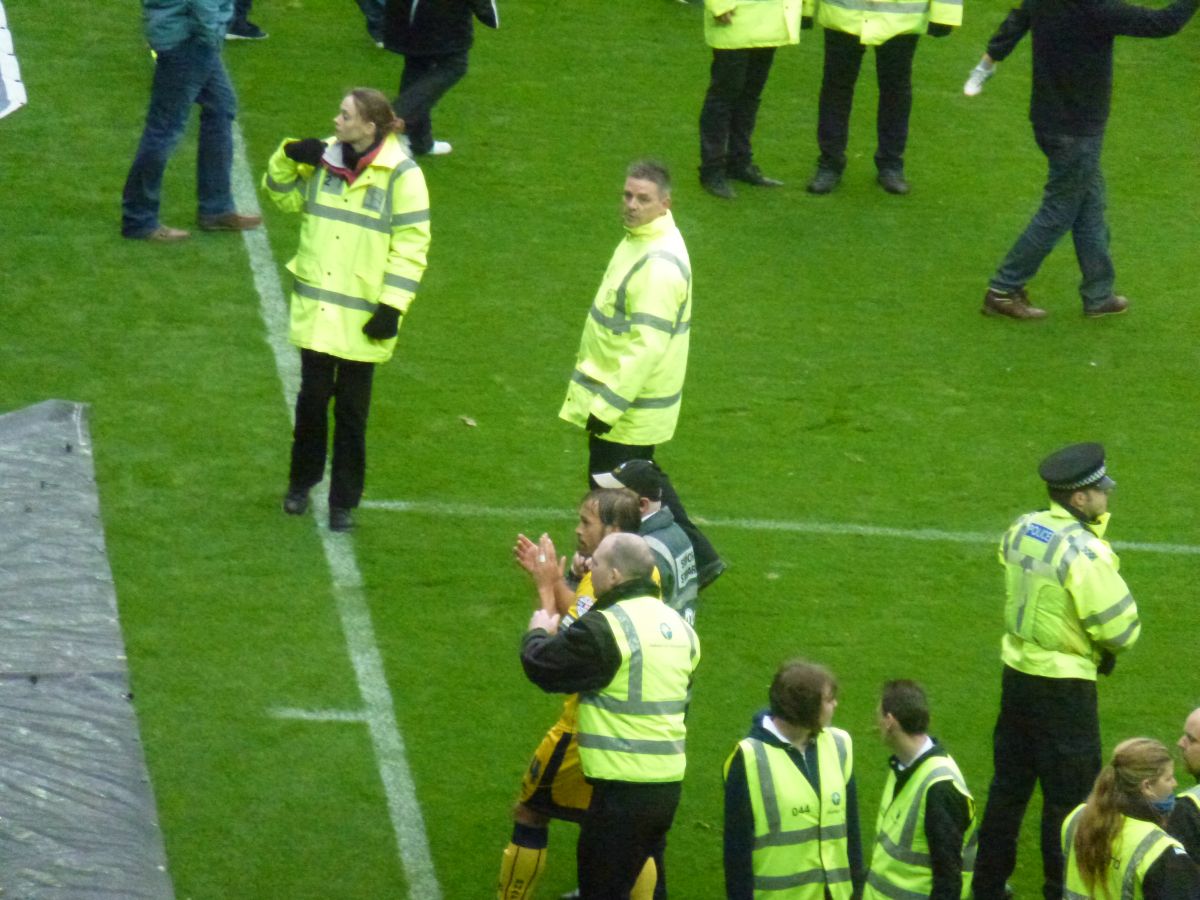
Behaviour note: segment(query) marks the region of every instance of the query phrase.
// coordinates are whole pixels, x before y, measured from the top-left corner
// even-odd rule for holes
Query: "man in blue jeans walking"
[[[1030,20],[1033,38],[1033,72],[1030,117],[1039,147],[1047,157],[1049,172],[1040,208],[992,277],[981,310],[984,314],[1019,319],[1044,319],[1046,311],[1031,304],[1025,286],[1060,239],[1071,231],[1082,276],[1080,287],[1084,315],[1091,318],[1122,313],[1130,306],[1127,298],[1114,293],[1115,274],[1109,250],[1109,232],[1105,217],[1105,182],[1099,161],[1111,102],[1114,40],[1115,36],[1164,37],[1178,33],[1196,11],[1198,0],[1176,0],[1163,9],[1149,9],[1117,0],[1023,0],[1019,14]],[[1002,27],[988,44],[988,55],[997,62],[1007,57],[1025,32]]]
[[[162,224],[159,220],[161,186],[167,163],[183,133],[193,103],[201,106],[197,172],[198,224],[203,231],[239,231],[259,226],[261,217],[238,214],[234,208],[230,182],[232,158],[232,123],[236,113],[236,98],[221,58],[225,32],[233,11],[233,0],[142,0],[146,38],[157,56],[147,120],[122,195],[122,236],[163,243],[188,239],[189,232]]]

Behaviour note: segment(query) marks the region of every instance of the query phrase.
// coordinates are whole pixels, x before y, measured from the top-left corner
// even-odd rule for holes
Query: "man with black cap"
[[[660,575],[664,602],[683,616],[689,625],[695,625],[695,609],[698,592],[698,581],[694,549],[688,536],[675,521],[673,514],[662,502],[664,474],[652,460],[636,459],[622,463],[610,473],[599,473],[594,478],[601,488],[627,488],[638,494],[642,519],[639,532],[651,549]]]
[[[1014,869],[1020,823],[1036,782],[1041,784],[1043,799],[1041,831],[1045,899],[1063,897],[1063,859],[1058,838],[1063,819],[1076,806],[1084,802],[1102,765],[1096,687],[1097,673],[1110,674],[1118,654],[1134,645],[1141,631],[1137,607],[1119,572],[1119,559],[1103,538],[1108,522],[1108,496],[1115,484],[1107,474],[1103,447],[1095,442],[1069,446],[1043,459],[1038,472],[1049,488],[1050,509],[1022,515],[1006,532],[999,547],[999,560],[1005,568],[1007,595],[1001,657],[1004,664],[1000,710],[994,733],[994,773],[980,830],[979,852],[972,886],[975,900],[997,900],[1005,896],[1006,881]]]

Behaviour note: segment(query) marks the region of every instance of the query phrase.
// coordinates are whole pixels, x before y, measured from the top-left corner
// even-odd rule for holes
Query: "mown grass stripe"
[[[914,541],[994,545],[1000,540],[1000,533],[964,532],[935,529],[910,529],[866,524],[744,518],[694,517],[698,523],[716,527],[755,531],[771,531],[834,536],[883,537]],[[536,518],[573,519],[577,515],[574,510],[563,508],[537,507],[502,507],[430,501],[376,500],[362,502],[363,507],[398,512],[467,518],[493,518],[515,520]],[[1200,546],[1196,545],[1149,542],[1119,541],[1112,544],[1117,549],[1173,555],[1200,555]]]
[[[319,527],[319,533],[332,580],[335,601],[360,693],[365,703],[363,718],[368,727],[410,896],[416,900],[440,900],[442,894],[432,862],[422,816],[395,712],[395,707],[378,648],[351,537]],[[265,228],[243,232],[261,312],[283,390],[284,400],[291,416],[300,379],[298,355],[287,341],[287,304]],[[243,135],[235,122],[234,137],[233,192],[238,209],[245,213],[259,212],[254,180],[246,158]],[[327,520],[327,507],[323,493],[314,490],[313,509],[319,523]]]

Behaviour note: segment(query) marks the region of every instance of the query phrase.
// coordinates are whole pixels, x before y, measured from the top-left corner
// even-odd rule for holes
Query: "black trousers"
[[[994,773],[979,833],[979,846],[972,887],[975,900],[1002,900],[1006,881],[1015,868],[1018,836],[1023,815],[1036,783],[1040,783],[1042,794],[1041,846],[1045,900],[1059,900],[1063,893],[1063,857],[1060,840],[1061,824],[1069,812],[1086,799],[1102,766],[1096,683],[1090,680],[1045,678],[1024,674],[1006,666],[1003,670],[1001,708],[994,732]]]
[[[625,782],[594,782],[591,802],[582,820],[577,849],[577,870],[581,900],[626,900],[648,857],[661,857],[681,792],[681,781],[658,784],[637,784]]]
[[[431,111],[441,97],[465,76],[468,66],[468,51],[436,56],[406,55],[397,98],[393,104],[396,114],[405,121],[405,131],[414,154],[426,154],[432,149],[433,141]]]
[[[654,460],[655,445],[628,445],[609,441],[589,433],[589,487],[598,487],[591,473],[610,472],[623,462],[634,459]],[[676,521],[688,536],[692,543],[698,571],[703,572],[706,566],[718,560],[719,556],[709,540],[690,519],[665,470],[663,476],[663,502],[671,511]]]
[[[819,167],[841,172],[845,168],[853,94],[865,50],[858,36],[832,29],[825,29],[823,78],[820,91],[818,125]],[[897,35],[875,48],[876,73],[879,93],[876,122],[877,136],[876,166],[881,171],[902,171],[912,100],[912,64],[919,36],[913,34]]]
[[[334,408],[334,430],[329,503],[331,507],[354,508],[358,506],[363,490],[366,462],[366,430],[375,364],[351,361],[310,350],[301,349],[301,384],[296,403],[289,483],[291,489],[308,490],[319,482],[324,474],[328,442],[328,407],[332,398]]]
[[[775,47],[738,49],[714,49],[709,85],[700,116],[701,177],[739,171],[752,163],[751,139],[763,90],[769,75],[775,52]]]

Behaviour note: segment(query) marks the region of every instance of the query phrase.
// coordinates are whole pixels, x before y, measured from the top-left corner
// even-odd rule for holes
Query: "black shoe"
[[[282,502],[283,511],[288,514],[297,516],[302,515],[307,512],[309,504],[309,491],[305,489],[289,488],[289,489]]]
[[[809,193],[822,195],[831,193],[838,185],[841,179],[841,173],[829,168],[819,167],[806,188]]]
[[[331,506],[329,509],[329,527],[331,531],[338,532],[349,532],[353,530],[355,526],[351,509]]]
[[[731,200],[736,199],[736,193],[728,183],[724,174],[714,174],[701,176],[700,182],[703,189],[712,195],[722,199]]]
[[[262,40],[267,38],[268,34],[255,24],[247,21],[243,23],[231,25],[227,31],[225,36],[226,40]]]
[[[910,191],[910,185],[901,172],[893,170],[879,172],[877,178],[878,183],[886,192],[896,195],[907,195]]]
[[[698,572],[699,590],[703,590],[713,583],[727,568],[726,562],[718,558],[702,566]]]
[[[727,171],[727,177],[756,186],[770,188],[783,186],[783,182],[779,180],[765,176],[759,168],[752,163],[740,169]]]

